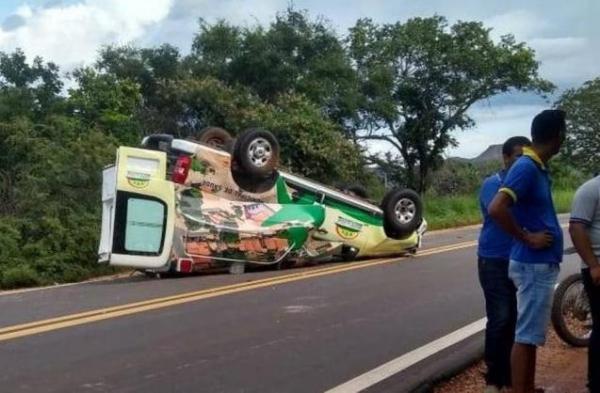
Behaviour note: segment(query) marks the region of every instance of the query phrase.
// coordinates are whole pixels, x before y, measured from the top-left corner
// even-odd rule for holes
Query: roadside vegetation
[[[469,195],[443,196],[425,196],[425,215],[430,230],[442,229],[477,224],[481,222],[482,218],[478,200],[478,196],[476,192]],[[553,191],[553,196],[556,209],[558,213],[566,213],[570,211],[571,205],[575,190],[573,189],[559,189]]]
[[[76,281],[111,271],[96,264],[100,219],[101,168],[114,161],[115,148],[120,145],[136,146],[144,135],[161,132],[190,138],[205,126],[221,126],[234,134],[256,125],[273,131],[280,141],[285,169],[328,184],[359,183],[366,187],[374,200],[384,192],[384,185],[415,188],[425,196],[426,217],[434,228],[474,223],[479,219],[476,196],[479,183],[498,163],[481,166],[444,161],[443,152],[456,143],[452,133],[474,126],[467,110],[476,102],[511,90],[547,94],[555,87],[538,75],[538,64],[532,50],[509,35],[492,41],[489,30],[481,22],[458,22],[452,25],[439,16],[381,25],[363,18],[341,37],[323,18],[312,19],[307,13],[289,9],[276,16],[270,26],[235,26],[224,20],[211,25],[201,20],[188,55],[168,44],[146,49],[129,46],[100,48],[96,63],[65,74],[49,59],[27,59],[21,50],[0,54],[0,289]],[[597,123],[599,85],[596,80],[566,94],[558,104],[581,109],[571,121],[570,154],[581,162],[586,162],[576,141],[594,134],[587,131]],[[561,165],[555,186],[558,206],[566,210],[572,191],[586,175]],[[385,142],[391,150],[385,155],[367,151],[365,141]],[[598,143],[585,152],[598,158]],[[65,89],[64,78],[70,78],[69,89]]]
[[[476,164],[452,161],[447,161],[439,171],[434,174],[434,180],[431,186],[424,195],[425,215],[431,229],[440,229],[480,223],[482,218],[478,200],[478,193],[483,179],[489,175],[498,171],[501,167],[500,160]],[[566,213],[570,211],[571,203],[576,189],[592,175],[586,170],[581,170],[572,166],[564,156],[560,156],[551,163],[551,170],[553,178],[553,196],[556,210],[560,213]]]

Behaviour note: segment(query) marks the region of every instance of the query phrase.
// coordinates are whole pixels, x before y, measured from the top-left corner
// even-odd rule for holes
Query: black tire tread
[[[574,347],[587,347],[589,343],[589,340],[579,338],[570,333],[563,318],[562,311],[562,299],[569,288],[578,281],[582,280],[581,273],[576,273],[569,276],[562,281],[555,290],[551,313],[551,321],[554,329],[559,337],[568,344]]]
[[[229,132],[222,128],[209,126],[204,128],[196,135],[194,139],[203,144],[210,145],[210,139],[222,139],[222,146],[220,149],[227,151],[229,151],[231,146],[233,143],[233,138]]]

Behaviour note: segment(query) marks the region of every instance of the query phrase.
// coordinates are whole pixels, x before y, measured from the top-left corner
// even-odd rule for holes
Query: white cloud
[[[251,26],[257,24],[265,24],[271,21],[278,12],[285,9],[288,4],[287,0],[265,0],[261,1],[227,0],[218,1],[212,0],[175,0],[167,18],[148,35],[140,41],[145,45],[155,45],[167,42],[176,46],[184,53],[189,52],[195,34],[198,30],[198,20],[201,18],[212,24],[221,18],[232,24],[242,26]]]
[[[598,76],[599,75],[597,64],[600,62],[599,45],[585,37],[559,37],[555,38],[533,38],[527,42],[536,52],[537,57],[541,60],[540,70],[540,74],[556,83],[570,82],[572,84],[578,84]]]
[[[566,56],[572,56],[577,54],[582,51],[586,50],[589,44],[588,39],[581,37],[561,37],[557,38],[532,38],[528,43],[547,59],[552,59],[563,58]]]
[[[559,32],[558,28],[564,26],[556,21],[556,15],[541,15],[528,10],[517,9],[488,18],[484,20],[484,25],[493,28],[491,35],[496,40],[506,34],[513,34],[518,41],[523,41],[536,52],[536,58],[540,63],[540,75],[555,83],[572,85],[581,83],[598,75],[597,65],[600,61],[600,45],[594,41],[584,36],[563,36],[564,32]]]
[[[141,38],[148,27],[166,18],[174,0],[86,0],[82,2],[68,5],[58,5],[50,7],[33,7],[26,5],[19,7],[15,14],[21,18],[23,24],[11,30],[0,30],[0,50],[11,51],[18,47],[22,48],[29,59],[38,56],[56,62],[66,70],[82,64],[89,64],[95,60],[98,49],[103,45],[114,43],[123,44]]]
[[[548,28],[548,23],[532,12],[525,10],[514,10],[512,11],[496,15],[486,19],[483,21],[484,25],[493,29],[491,34],[494,39],[498,39],[503,35],[510,34],[514,35],[517,40],[526,40],[542,33]]]
[[[471,158],[475,157],[484,151],[489,145],[496,144],[501,144],[510,137],[515,136],[530,136],[530,127],[533,117],[548,106],[540,104],[531,104],[529,105],[505,105],[494,107],[482,105],[478,105],[472,108],[469,112],[470,116],[475,120],[476,125],[473,129],[457,132],[454,134],[459,142],[459,147],[446,150],[448,156],[457,156],[467,158]]]

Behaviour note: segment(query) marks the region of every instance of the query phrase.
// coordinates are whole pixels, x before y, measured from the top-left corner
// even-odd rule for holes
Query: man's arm
[[[552,244],[553,236],[547,231],[532,233],[526,231],[521,228],[516,221],[510,210],[513,203],[513,197],[506,192],[500,191],[495,196],[488,208],[488,213],[497,224],[506,232],[516,239],[535,249],[539,249],[548,247]]]
[[[597,257],[594,253],[586,224],[579,222],[571,221],[569,225],[569,232],[574,246],[581,258],[590,269],[600,268],[600,264]]]

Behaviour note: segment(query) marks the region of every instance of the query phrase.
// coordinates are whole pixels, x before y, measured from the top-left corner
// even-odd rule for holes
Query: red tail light
[[[188,156],[180,156],[177,161],[173,171],[171,179],[174,183],[184,184],[187,178],[189,170],[191,166],[191,158]]]
[[[178,261],[178,271],[181,272],[188,273],[192,272],[193,268],[193,260],[188,258],[179,258]]]

